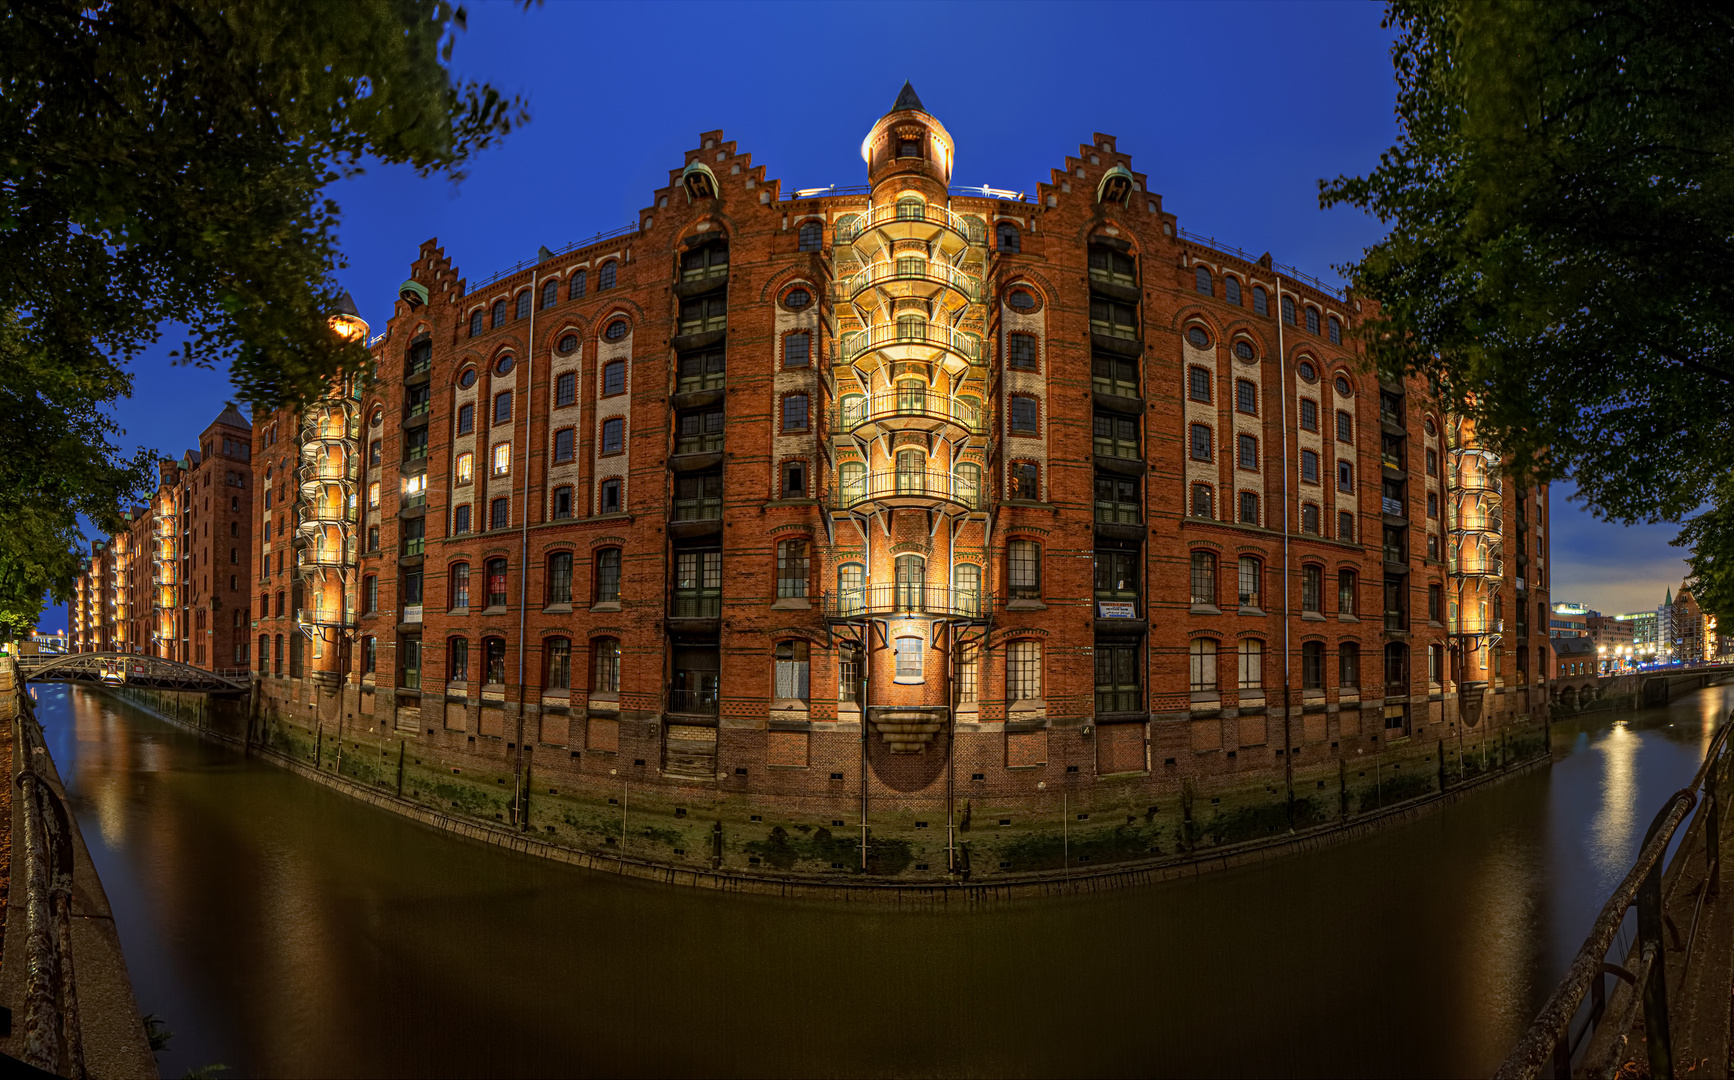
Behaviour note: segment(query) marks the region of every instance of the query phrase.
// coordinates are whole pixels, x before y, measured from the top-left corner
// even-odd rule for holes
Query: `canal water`
[[[192,735],[100,693],[51,685],[37,690],[48,740],[112,903],[141,1009],[160,1015],[175,1035],[158,1060],[164,1077],[220,1062],[235,1076],[652,1075],[1488,1075],[1534,1015],[1633,857],[1656,807],[1692,776],[1734,688],[1709,688],[1662,708],[1555,726],[1555,765],[1502,783],[1424,818],[1325,851],[1178,883],[1078,897],[931,913],[687,891],[559,866],[454,838],[362,804]]]

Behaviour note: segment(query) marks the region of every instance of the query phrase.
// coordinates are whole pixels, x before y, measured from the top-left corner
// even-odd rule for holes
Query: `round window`
[[[557,345],[558,351],[562,354],[569,354],[577,350],[579,342],[577,336],[569,333],[561,337]]]
[[[628,326],[625,320],[616,320],[608,325],[604,334],[605,338],[610,341],[618,341],[627,335]]]
[[[381,426],[383,422],[383,409],[375,408],[370,417],[370,426],[375,427]]]
[[[1342,396],[1350,396],[1352,393],[1352,388],[1346,377],[1338,376],[1335,381],[1335,387],[1338,394]]]
[[[1235,355],[1240,359],[1246,361],[1251,361],[1254,357],[1254,351],[1250,343],[1243,340],[1235,343],[1234,350]]]
[[[1427,436],[1432,437],[1436,435],[1437,431],[1433,419],[1430,417],[1424,421],[1424,426]]]
[[[1201,327],[1193,326],[1187,330],[1187,340],[1196,348],[1207,348],[1211,342],[1209,336]]]
[[[1311,361],[1303,360],[1297,365],[1297,371],[1300,377],[1305,380],[1310,382],[1316,380],[1317,376],[1317,372],[1315,367]]]
[[[495,363],[494,368],[496,375],[503,376],[509,374],[514,365],[514,358],[509,354],[500,357]]]
[[[1015,290],[1009,294],[1008,301],[1009,305],[1015,309],[1022,310],[1029,310],[1034,308],[1036,304],[1033,294],[1023,290]]]
[[[457,381],[460,388],[468,389],[474,385],[477,379],[477,375],[476,370],[472,367],[464,369],[460,374]]]
[[[811,299],[810,294],[806,289],[796,288],[790,290],[785,296],[785,304],[790,308],[798,309],[807,306]]]

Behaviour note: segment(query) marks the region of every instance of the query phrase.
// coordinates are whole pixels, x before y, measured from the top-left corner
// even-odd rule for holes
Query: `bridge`
[[[88,652],[65,655],[23,656],[16,658],[19,671],[28,682],[55,682],[136,687],[216,694],[243,694],[249,691],[251,685],[244,674],[239,682],[230,676],[158,657],[131,653],[107,652]]]
[[[1598,701],[1628,699],[1630,707],[1645,707],[1667,703],[1674,694],[1688,692],[1734,676],[1734,664],[1671,667],[1609,675],[1586,674],[1555,677],[1552,681],[1551,695],[1557,707],[1555,715],[1588,709]]]

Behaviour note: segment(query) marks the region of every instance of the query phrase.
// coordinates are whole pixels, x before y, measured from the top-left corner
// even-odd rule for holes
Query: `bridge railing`
[[[1734,717],[1733,710],[1712,739],[1704,760],[1690,784],[1670,797],[1656,814],[1633,866],[1606,903],[1579,952],[1543,1008],[1496,1074],[1496,1080],[1528,1080],[1542,1076],[1613,1075],[1626,1055],[1628,1034],[1641,1011],[1650,1077],[1674,1076],[1674,1047],[1669,1023],[1664,925],[1678,932],[1664,912],[1671,895],[1664,896],[1664,879],[1670,880],[1670,895],[1684,876],[1678,872],[1702,851],[1704,880],[1696,899],[1684,947],[1680,982],[1691,960],[1705,900],[1717,896],[1720,874],[1720,801],[1728,779],[1729,733]],[[1631,953],[1635,964],[1629,969],[1608,955],[1628,911],[1636,907],[1637,940]],[[1668,847],[1701,801],[1704,827],[1691,831],[1703,844],[1683,842],[1669,861]],[[1607,980],[1611,975],[1632,987],[1617,1015],[1608,1014]],[[1596,1034],[1610,1023],[1614,1037],[1597,1045]],[[1592,1054],[1598,1061],[1580,1060]]]

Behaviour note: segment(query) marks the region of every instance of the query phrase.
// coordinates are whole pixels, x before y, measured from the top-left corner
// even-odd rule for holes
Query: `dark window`
[[[1292,325],[1296,325],[1296,306],[1292,297],[1284,296],[1281,300],[1282,321],[1287,324]]]
[[[808,332],[790,333],[784,340],[784,367],[789,368],[803,368],[808,366],[811,352],[811,336]]]
[[[453,535],[460,535],[469,533],[471,529],[471,508],[469,504],[465,504],[454,507],[452,531]]]
[[[1008,545],[1008,585],[1011,599],[1039,599],[1041,592],[1041,569],[1040,550],[1037,542],[1025,540],[1011,540]]]
[[[1311,535],[1320,535],[1321,526],[1320,517],[1320,508],[1316,504],[1308,503],[1302,506],[1302,532]]]
[[[572,499],[573,489],[569,486],[561,486],[555,488],[552,493],[551,514],[552,519],[564,519],[571,518],[573,513]]]
[[[512,411],[512,391],[505,391],[494,396],[493,426],[504,425],[510,423]]]
[[[1358,613],[1358,607],[1356,586],[1357,582],[1355,573],[1350,570],[1340,570],[1338,576],[1338,614],[1354,616]]]
[[[575,430],[571,428],[565,428],[556,432],[554,438],[553,457],[555,462],[569,462],[573,460],[574,454]]]
[[[1191,514],[1196,517],[1207,518],[1214,518],[1213,489],[1209,484],[1194,484],[1192,487]]]
[[[1225,279],[1225,297],[1228,303],[1238,306],[1242,305],[1241,287],[1238,279],[1228,275]]]
[[[1193,366],[1188,369],[1188,389],[1189,397],[1193,400],[1206,403],[1211,402],[1211,379],[1209,371],[1204,367]]]
[[[1353,420],[1351,414],[1347,411],[1339,410],[1336,415],[1337,419],[1336,436],[1339,441],[1353,444]]]
[[[1210,270],[1202,265],[1196,268],[1195,278],[1196,290],[1200,293],[1206,295],[1214,295],[1213,282]]]
[[[782,412],[782,430],[786,433],[808,431],[808,397],[804,394],[790,394],[783,397]]]
[[[1009,498],[1033,501],[1040,501],[1038,465],[1026,462],[1014,462],[1008,470],[1009,482]]]
[[[1036,399],[1021,395],[1013,395],[1010,400],[1010,430],[1013,434],[1028,435],[1035,435],[1039,433],[1039,411]]]
[[[491,326],[497,328],[501,326],[505,323],[507,315],[507,305],[505,300],[499,300],[493,305],[491,315]]]
[[[920,138],[903,138],[899,140],[897,156],[901,158],[919,158],[923,156]]]
[[[1239,468],[1256,470],[1258,466],[1258,458],[1257,437],[1247,434],[1239,434],[1237,438],[1237,463]]]
[[[1036,370],[1038,366],[1037,359],[1037,342],[1034,335],[1022,333],[1012,333],[1007,336],[1007,366],[1016,370]]]
[[[1094,479],[1094,506],[1095,520],[1102,523],[1135,524],[1141,521],[1141,507],[1138,481],[1134,478],[1098,474]]]
[[[466,434],[472,432],[474,428],[474,419],[475,409],[474,404],[464,404],[459,407],[457,414],[457,434]],[[379,444],[376,440],[373,444],[373,463],[378,464],[378,450]]]
[[[1191,456],[1193,460],[1208,462],[1212,460],[1212,441],[1210,428],[1206,425],[1200,424],[1192,424],[1190,430]]]
[[[1190,557],[1190,572],[1191,604],[1215,606],[1217,602],[1216,556],[1210,552],[1194,551]]]
[[[615,287],[617,272],[617,264],[614,260],[603,264],[599,270],[599,290],[606,290]]]
[[[599,603],[606,602],[618,602],[620,598],[621,560],[621,548],[605,548],[598,551],[595,556],[595,601]]]
[[[544,639],[543,645],[545,661],[545,688],[552,690],[565,690],[570,688],[571,674],[570,662],[571,658],[571,644],[569,639],[562,637]]]
[[[428,449],[428,430],[424,427],[406,431],[404,440],[405,446],[405,461],[421,460],[427,457]]]
[[[502,558],[489,560],[486,564],[486,607],[504,607],[507,603],[507,561]]]
[[[801,223],[798,232],[798,250],[802,252],[815,252],[821,250],[823,229],[822,224],[814,219]]]
[[[466,609],[469,605],[470,568],[468,563],[453,563],[448,572],[448,608],[453,609]]]
[[[615,454],[623,451],[624,420],[617,417],[605,420],[602,425],[601,454]]]
[[[481,309],[477,309],[470,315],[469,330],[469,336],[473,337],[482,333],[484,328],[484,314]]]
[[[1253,381],[1242,379],[1236,382],[1236,407],[1239,412],[1257,415],[1257,388]]]
[[[1338,645],[1339,659],[1339,688],[1345,689],[1358,687],[1360,682],[1359,675],[1360,666],[1359,645],[1353,642],[1343,642]]]
[[[1318,411],[1316,402],[1307,398],[1301,398],[1299,404],[1300,425],[1303,430],[1318,432]]]
[[[1351,462],[1339,460],[1337,464],[1337,489],[1344,492],[1354,492],[1354,468]]]
[[[1134,459],[1139,456],[1137,421],[1129,417],[1097,413],[1093,417],[1093,453],[1103,456]]]
[[[532,293],[527,289],[520,292],[516,297],[515,314],[515,319],[523,319],[531,315]]]
[[[677,333],[684,335],[703,333],[722,330],[727,324],[727,302],[720,292],[715,294],[681,301]]]
[[[707,352],[683,354],[678,358],[677,375],[677,393],[719,388],[724,385],[725,365],[725,353],[719,349]]]
[[[559,284],[558,279],[550,279],[544,284],[542,294],[541,307],[545,308],[553,306],[558,300]]]
[[[569,299],[576,299],[585,295],[586,290],[587,272],[581,269],[574,274],[571,279],[568,292]]]
[[[600,513],[617,513],[622,510],[621,501],[621,481],[616,478],[602,481],[599,490]]]
[[[575,372],[566,372],[556,376],[555,405],[560,406],[572,405],[575,401],[576,377]]]
[[[1302,450],[1300,454],[1301,478],[1304,482],[1319,483],[1319,458],[1317,452],[1310,450]]]
[[[378,581],[376,576],[370,574],[364,578],[363,585],[363,613],[374,613],[378,611]],[[283,615],[282,593],[278,593],[279,600],[277,614],[279,616]]]
[[[1308,331],[1314,334],[1319,333],[1320,327],[1320,321],[1318,309],[1309,306],[1305,310],[1305,324]]]
[[[1131,257],[1104,247],[1091,247],[1088,257],[1089,276],[1091,280],[1126,287],[1135,286],[1135,267]]]
[[[1307,564],[1302,567],[1302,585],[1301,606],[1303,612],[1322,613],[1322,568],[1316,564]]]
[[[796,288],[788,291],[784,296],[784,302],[787,307],[798,310],[808,305],[812,299],[809,291],[803,288]]]
[[[1090,312],[1091,332],[1121,339],[1135,339],[1137,335],[1137,318],[1135,309],[1129,305],[1093,296],[1090,301]]]
[[[375,673],[377,669],[377,639],[372,636],[365,636],[362,641],[362,673],[367,674]],[[261,641],[261,658],[263,659],[264,648],[262,636]]]
[[[721,518],[722,490],[722,478],[719,473],[699,476],[678,476],[675,483],[675,521],[704,520],[715,520]]]
[[[483,681],[488,684],[503,684],[505,680],[506,643],[503,638],[487,637],[482,640],[482,649],[484,665]]]
[[[1020,234],[1018,229],[1013,223],[1001,221],[997,224],[996,229],[998,248],[1001,252],[1016,253],[1020,251]]]
[[[1095,709],[1098,714],[1125,713],[1137,711],[1141,700],[1139,681],[1138,648],[1130,644],[1104,644],[1095,646],[1094,657],[1095,679]]]
[[[400,602],[407,606],[420,605],[423,599],[423,570],[419,567],[414,567],[403,570],[400,585]]]
[[[1139,397],[1139,379],[1137,362],[1129,358],[1099,354],[1092,357],[1092,392],[1128,397]]]
[[[1028,311],[1034,309],[1036,302],[1033,294],[1026,290],[1018,289],[1009,293],[1007,300],[1011,307],[1020,311]],[[918,264],[920,260],[910,260]]]
[[[805,479],[806,473],[805,462],[784,462],[782,473],[781,495],[785,498],[805,498],[807,493]]]
[[[1434,622],[1441,622],[1443,610],[1443,594],[1442,587],[1438,584],[1428,584],[1428,603],[1429,619]],[[1520,607],[1520,612],[1524,610]]]
[[[1354,514],[1350,511],[1339,511],[1338,515],[1337,538],[1345,542],[1354,542]]]
[[[1302,688],[1310,690],[1322,689],[1324,684],[1324,643],[1317,641],[1309,641],[1302,644]]]
[[[548,561],[547,604],[567,604],[571,602],[572,556],[570,552],[557,552],[550,555]]]
[[[625,393],[626,365],[623,360],[615,360],[603,365],[602,396],[606,397]]]
[[[1340,344],[1342,340],[1342,330],[1340,321],[1333,315],[1327,319],[1328,337],[1332,343]]]
[[[1437,476],[1439,460],[1437,451],[1429,447],[1425,452],[1425,471],[1427,476]]]
[[[505,497],[492,499],[490,510],[490,519],[489,528],[493,530],[502,529],[509,526],[509,498]]]
[[[1255,313],[1262,315],[1269,315],[1267,291],[1261,286],[1255,285],[1253,289],[1253,306]]]
[[[408,519],[403,522],[401,536],[401,555],[408,556],[423,554],[425,550],[425,533],[426,519],[422,517]]]
[[[725,419],[724,410],[719,407],[703,411],[683,413],[677,417],[674,450],[675,454],[710,453],[720,451],[723,446]]]
[[[467,681],[468,673],[469,641],[464,638],[452,638],[448,643],[449,655],[447,677],[449,681]]]

